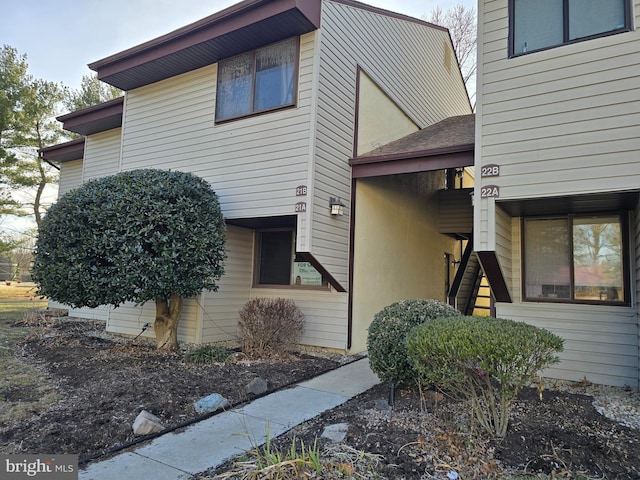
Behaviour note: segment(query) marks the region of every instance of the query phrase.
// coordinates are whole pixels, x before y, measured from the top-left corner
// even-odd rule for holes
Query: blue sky
[[[198,20],[234,4],[237,0],[10,0],[0,0],[2,11],[0,15],[0,44],[15,47],[20,54],[26,54],[30,74],[37,78],[61,83],[78,89],[82,76],[92,73],[87,64],[134,46]],[[438,4],[444,11],[458,3],[475,8],[476,0],[364,0],[364,2],[378,7],[419,18],[430,13]]]

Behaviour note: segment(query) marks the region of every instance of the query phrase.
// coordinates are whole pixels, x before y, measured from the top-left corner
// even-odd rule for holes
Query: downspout
[[[350,350],[352,346],[353,334],[353,293],[354,285],[353,281],[354,273],[354,249],[355,227],[356,197],[356,179],[352,178],[350,210],[349,245],[349,265],[348,280],[349,284],[348,293],[348,311],[347,350]]]

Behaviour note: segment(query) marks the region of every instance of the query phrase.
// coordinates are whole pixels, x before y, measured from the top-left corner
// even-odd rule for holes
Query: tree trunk
[[[156,316],[154,324],[154,329],[157,342],[157,348],[163,350],[177,350],[178,346],[177,331],[183,303],[183,298],[179,295],[173,293],[169,299],[161,297],[156,298]]]

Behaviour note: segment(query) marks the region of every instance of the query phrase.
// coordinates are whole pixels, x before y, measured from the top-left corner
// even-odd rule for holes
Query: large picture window
[[[564,44],[596,37],[630,30],[630,12],[628,0],[510,0],[510,55],[519,55]]]
[[[572,216],[549,218],[528,218],[523,221],[524,287],[525,299],[539,301],[555,301],[585,303],[628,303],[628,287],[624,233],[626,229],[621,215],[591,216]]]
[[[276,285],[283,286],[312,287],[328,287],[328,282],[318,270],[309,262],[299,257],[295,252],[295,231],[291,229],[257,231],[256,266],[255,284],[263,286],[272,286]]]
[[[295,87],[297,75],[298,38],[293,38],[250,52],[220,61],[218,65],[218,74],[216,102],[216,121],[221,121],[267,111],[287,106],[294,105],[296,93]]]

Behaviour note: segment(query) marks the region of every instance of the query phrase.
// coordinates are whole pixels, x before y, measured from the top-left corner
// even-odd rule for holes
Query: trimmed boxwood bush
[[[407,334],[415,327],[431,319],[441,317],[459,317],[463,315],[448,304],[432,299],[412,299],[397,302],[384,307],[380,312],[376,313],[372,322],[368,329],[367,347],[371,369],[376,373],[382,382],[392,382],[400,386],[412,386],[416,384],[416,374],[409,360],[405,343]]]
[[[555,354],[563,350],[563,340],[549,331],[524,323],[501,318],[483,317],[462,317],[458,318],[438,318],[414,328],[407,337],[407,350],[421,385],[433,386],[462,395],[470,400],[472,418],[491,434],[502,437],[506,434],[510,405],[522,387],[532,381],[540,370],[560,361]]]

